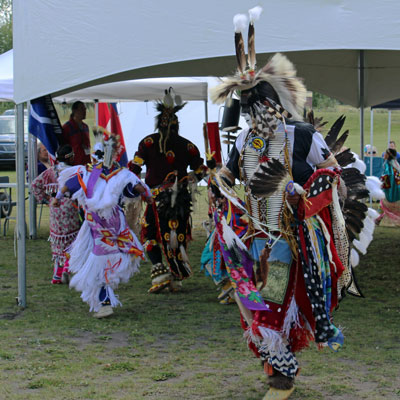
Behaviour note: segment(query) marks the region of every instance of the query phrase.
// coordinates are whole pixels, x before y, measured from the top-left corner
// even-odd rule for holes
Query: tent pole
[[[360,123],[360,158],[364,160],[364,105],[365,101],[364,96],[365,95],[364,90],[364,50],[360,50],[359,53],[359,91]]]
[[[95,125],[98,126],[99,124],[99,112],[98,103],[99,103],[98,99],[95,99],[94,101],[95,105],[94,103],[95,109]]]
[[[391,137],[391,110],[389,110],[388,113],[388,141],[387,146],[388,148],[390,143]]]
[[[373,163],[374,159],[373,152],[373,115],[374,113],[372,108],[371,107],[370,114],[370,141],[371,145],[370,149],[371,153],[369,159],[370,157],[370,176],[373,176]],[[372,197],[370,194],[370,205],[372,208]]]
[[[373,168],[372,162],[373,158],[373,123],[374,117],[373,119],[374,113],[374,112],[372,108],[371,107],[370,114],[370,136],[371,150],[371,154],[370,171],[370,176],[372,176]]]
[[[37,174],[37,138],[33,135],[29,133],[28,136],[28,179],[29,187],[31,187],[32,181],[36,178]],[[29,236],[32,240],[37,238],[37,231],[36,208],[37,204],[34,196],[30,190],[29,193]],[[30,102],[28,102],[28,115],[30,115]]]
[[[17,255],[18,265],[18,296],[17,301],[18,305],[25,309],[26,305],[26,236],[25,227],[26,223],[25,218],[25,179],[24,156],[24,104],[22,103],[16,105],[16,121],[17,143],[17,161],[16,165],[17,173],[17,245],[18,251]]]

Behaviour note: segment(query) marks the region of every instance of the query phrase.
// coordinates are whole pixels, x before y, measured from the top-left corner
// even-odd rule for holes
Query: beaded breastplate
[[[283,193],[278,192],[267,198],[259,199],[252,195],[249,190],[248,185],[252,176],[260,164],[268,158],[276,158],[284,164],[284,156],[285,136],[285,132],[276,132],[273,138],[264,138],[250,131],[246,139],[241,153],[239,165],[242,179],[245,185],[245,191],[247,195],[247,203],[250,214],[253,218],[252,224],[255,231],[260,231],[261,226],[265,231],[266,227],[270,231],[279,231],[283,197]]]

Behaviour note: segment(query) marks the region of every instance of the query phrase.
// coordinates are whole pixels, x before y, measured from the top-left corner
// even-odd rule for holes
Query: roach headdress
[[[99,162],[103,162],[103,165],[110,169],[113,163],[118,158],[118,154],[121,149],[121,145],[120,136],[113,133],[111,133],[100,126],[93,127],[93,132],[96,142],[93,148],[94,152],[91,156]]]
[[[165,94],[163,100],[156,103],[156,108],[160,113],[156,117],[156,128],[160,134],[160,140],[159,144],[161,153],[166,153],[166,143],[171,133],[175,133],[178,134],[179,128],[179,122],[176,113],[182,109],[187,103],[182,103],[182,98],[178,95],[176,95],[172,87],[167,90],[165,90]]]
[[[297,120],[302,120],[301,114],[306,100],[306,89],[301,79],[296,76],[296,70],[293,64],[282,54],[276,53],[262,69],[256,70],[255,35],[254,23],[259,17],[262,11],[262,7],[255,7],[249,11],[248,40],[248,49],[247,66],[246,61],[243,36],[242,33],[247,24],[247,16],[243,14],[235,15],[233,20],[235,28],[235,44],[238,67],[237,71],[235,75],[223,78],[221,83],[210,91],[211,100],[215,103],[219,104],[223,102],[236,91],[243,91],[255,88],[259,85],[266,82],[278,96],[280,105]]]

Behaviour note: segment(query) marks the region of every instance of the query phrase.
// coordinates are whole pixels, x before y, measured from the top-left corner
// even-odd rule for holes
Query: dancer
[[[69,276],[67,269],[64,269],[66,259],[65,256],[65,250],[74,240],[78,233],[80,226],[77,204],[72,200],[68,198],[64,198],[57,207],[50,203],[50,217],[49,221],[50,227],[50,235],[49,240],[51,244],[53,267],[53,273],[52,284],[68,283]],[[58,190],[58,185],[57,180],[61,172],[72,165],[73,165],[74,155],[71,145],[63,145],[56,151],[56,158],[57,162],[55,165],[44,170],[32,183],[31,189],[36,199],[40,203],[44,201],[49,202],[56,194]]]
[[[215,207],[214,216],[221,250],[242,316],[242,324],[250,349],[262,360],[270,387],[264,399],[287,399],[294,390],[294,380],[299,370],[295,354],[314,340],[320,347],[327,345],[337,352],[344,339],[340,329],[333,324],[332,313],[347,290],[354,295],[361,295],[355,283],[352,268],[357,262],[357,254],[350,251],[352,241],[363,252],[371,240],[376,214],[358,200],[369,195],[365,187],[365,177],[355,168],[341,169],[356,160],[348,150],[339,153],[347,134],[337,138],[345,118],[340,118],[332,127],[326,142],[314,126],[303,122],[301,116],[306,96],[306,88],[297,76],[293,65],[284,55],[276,54],[262,69],[257,71],[254,43],[254,22],[260,15],[261,7],[250,10],[248,61],[247,68],[242,33],[248,18],[243,15],[234,16],[238,74],[227,78],[211,92],[212,101],[220,103],[234,93],[240,93],[242,113],[250,127],[239,135],[226,165],[212,179],[214,192],[222,205],[224,196],[249,217],[249,228],[241,240],[226,222],[221,207]],[[247,207],[243,207],[232,189],[236,178],[244,182]],[[363,233],[368,243],[358,241]]]
[[[156,118],[156,127],[158,132],[145,137],[140,143],[133,159],[129,164],[131,171],[138,175],[141,173],[142,167],[147,166],[145,181],[151,189],[154,199],[154,203],[148,205],[145,211],[142,228],[142,241],[152,264],[151,277],[152,283],[148,293],[157,293],[169,287],[172,292],[180,289],[183,280],[191,276],[192,271],[186,251],[187,244],[191,237],[190,214],[191,216],[192,199],[197,183],[204,175],[206,169],[197,147],[188,140],[179,135],[179,122],[176,113],[184,107],[186,103],[182,103],[179,96],[172,97],[173,91],[165,91],[164,99],[155,106],[160,113]],[[194,171],[189,174],[186,170],[189,166]],[[161,260],[163,252],[167,265]]]
[[[69,256],[69,269],[73,276],[70,282],[70,286],[81,292],[81,298],[88,303],[96,318],[102,318],[113,314],[113,308],[121,304],[114,292],[120,282],[127,282],[132,275],[137,272],[140,261],[143,257],[143,250],[139,241],[128,226],[121,205],[122,201],[142,196],[150,204],[152,200],[149,189],[137,176],[125,168],[121,168],[115,160],[118,150],[118,137],[100,129],[94,131],[97,142],[95,146],[98,163],[94,165],[78,166],[65,171],[59,178],[60,189],[55,198],[53,205],[57,206],[67,193],[85,209],[85,220],[76,239],[68,250]]]
[[[381,200],[380,204],[383,211],[379,217],[375,221],[378,225],[385,216],[394,224],[398,226],[400,225],[400,166],[396,159],[397,155],[396,149],[388,148],[384,154],[384,171],[381,177],[382,184],[382,188],[385,194],[385,198]]]

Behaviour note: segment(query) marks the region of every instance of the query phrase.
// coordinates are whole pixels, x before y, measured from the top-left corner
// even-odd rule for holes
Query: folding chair
[[[12,209],[17,203],[12,201],[12,191],[11,187],[7,188],[1,188],[1,184],[4,183],[9,184],[9,176],[0,176],[0,191],[0,206],[0,222],[2,218],[4,218],[3,227],[3,235],[6,235],[7,228],[9,225],[9,219],[15,219],[15,217],[11,217]]]

